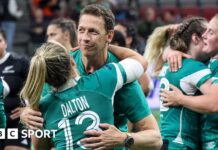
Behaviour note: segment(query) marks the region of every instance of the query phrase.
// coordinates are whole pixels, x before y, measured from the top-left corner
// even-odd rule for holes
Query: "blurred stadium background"
[[[18,9],[22,9],[24,13],[21,17],[17,19],[17,26],[15,34],[14,43],[14,51],[20,54],[30,56],[33,50],[31,46],[36,43],[35,35],[32,31],[37,19],[40,18],[40,14],[37,14],[37,7],[43,11],[43,25],[45,29],[50,20],[59,16],[62,16],[74,19],[76,21],[78,21],[79,11],[86,5],[92,3],[99,3],[106,6],[111,8],[115,14],[117,22],[132,22],[138,30],[138,33],[141,38],[146,40],[147,37],[153,29],[155,27],[159,25],[172,23],[177,22],[188,15],[196,15],[205,17],[209,19],[216,13],[218,13],[218,0],[17,0],[18,5]],[[143,29],[143,23],[147,24],[145,23],[150,22],[151,26],[146,29]],[[0,17],[0,22],[2,21],[2,17]]]

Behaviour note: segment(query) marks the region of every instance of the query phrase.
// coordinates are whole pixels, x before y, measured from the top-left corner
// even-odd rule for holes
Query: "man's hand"
[[[115,126],[107,124],[100,124],[99,127],[103,129],[103,131],[89,130],[84,132],[85,135],[90,137],[85,138],[80,141],[85,148],[88,148],[96,150],[110,149],[114,149],[114,147],[118,146],[122,146],[124,141],[127,136],[125,133],[123,133],[116,128]]]
[[[24,107],[18,107],[11,111],[12,114],[10,116],[11,119],[14,120],[20,117],[21,114],[24,109]]]
[[[41,112],[37,111],[34,110],[29,107],[25,107],[23,111],[20,116],[21,122],[25,125],[26,125],[27,128],[35,130],[39,129],[43,127],[43,118],[40,116],[42,116]]]
[[[155,150],[159,150],[162,144],[162,142],[158,126],[153,115],[150,115],[133,124],[134,129],[135,133],[131,133],[131,135],[134,139],[134,145],[131,146],[131,149],[136,150],[151,150],[151,149]],[[99,127],[103,129],[103,131],[99,131],[93,130],[85,131],[84,134],[88,136],[88,137],[81,140],[80,141],[85,148],[88,148],[96,150],[114,149],[115,147],[124,145],[124,141],[127,137],[127,134],[122,132],[118,130],[115,126],[107,124],[100,124],[100,126]]]
[[[172,85],[170,85],[170,87],[171,91],[165,90],[166,89],[161,89],[160,96],[160,98],[163,102],[163,106],[179,106],[182,99],[182,96],[184,96],[182,92],[176,87]]]

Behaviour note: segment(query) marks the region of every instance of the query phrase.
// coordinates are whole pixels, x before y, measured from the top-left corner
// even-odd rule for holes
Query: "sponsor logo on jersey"
[[[14,70],[13,69],[14,66],[12,65],[10,66],[6,66],[2,72],[3,73],[14,73],[16,71]]]

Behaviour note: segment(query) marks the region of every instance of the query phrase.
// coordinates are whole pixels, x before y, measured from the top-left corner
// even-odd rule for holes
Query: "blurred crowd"
[[[160,9],[160,5],[157,0],[152,2],[136,0],[137,1],[127,0],[7,0],[0,0],[0,20],[2,28],[6,30],[7,36],[8,47],[8,51],[15,52],[19,54],[28,56],[32,56],[36,47],[46,40],[46,29],[50,21],[55,18],[60,17],[70,18],[77,22],[79,17],[80,11],[83,7],[89,4],[94,3],[98,3],[110,8],[111,8],[116,18],[116,23],[126,24],[125,25],[128,32],[126,36],[131,36],[133,39],[133,43],[131,47],[135,49],[141,54],[143,54],[146,43],[147,38],[156,27],[161,25],[173,23],[180,22],[183,17],[188,15],[178,11],[179,5],[178,0],[171,1],[172,7],[165,7]],[[15,45],[15,48],[12,46]]]

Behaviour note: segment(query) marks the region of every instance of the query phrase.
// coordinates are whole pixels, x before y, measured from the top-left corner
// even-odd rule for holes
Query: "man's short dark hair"
[[[115,18],[114,15],[110,9],[108,9],[101,5],[97,4],[90,4],[92,5],[88,5],[83,9],[82,10],[80,16],[80,17],[85,14],[88,14],[99,17],[102,17],[105,23],[105,29],[107,32],[114,29],[115,22]]]

